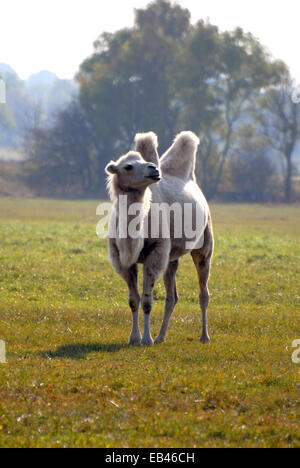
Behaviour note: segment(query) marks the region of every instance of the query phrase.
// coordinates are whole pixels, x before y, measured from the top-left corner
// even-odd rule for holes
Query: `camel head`
[[[161,177],[160,171],[155,164],[145,161],[139,152],[130,151],[130,152],[120,158],[115,162],[111,161],[106,167],[106,171],[109,176],[109,183],[123,191],[138,190],[143,190],[155,183],[160,181]]]

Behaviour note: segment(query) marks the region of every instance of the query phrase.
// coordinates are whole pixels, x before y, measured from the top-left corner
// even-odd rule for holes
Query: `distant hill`
[[[7,104],[0,104],[0,148],[9,148],[18,150],[22,145],[22,141],[27,129],[31,127],[36,123],[38,118],[39,122],[46,126],[52,120],[51,117],[58,111],[66,107],[71,101],[78,91],[76,82],[72,80],[61,80],[52,72],[45,70],[39,72],[31,75],[27,80],[21,80],[15,70],[9,64],[0,63],[0,75],[4,80],[6,84],[6,90]],[[6,151],[5,154],[11,154]]]
[[[16,74],[12,67],[7,64],[3,63],[0,63],[0,74],[4,79],[7,74]]]
[[[60,79],[53,73],[46,71],[42,71],[32,75],[26,80],[26,87],[29,94],[42,111],[46,118],[58,109],[64,108],[72,99],[72,98],[77,92],[77,84],[72,80],[64,80]]]
[[[56,81],[60,79],[54,73],[47,71],[41,71],[39,72],[31,75],[26,81],[26,82],[29,87],[38,84],[50,85],[50,86]]]

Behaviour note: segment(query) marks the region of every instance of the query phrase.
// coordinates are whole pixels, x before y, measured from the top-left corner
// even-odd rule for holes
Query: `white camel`
[[[176,285],[176,273],[181,255],[191,253],[198,275],[200,290],[199,300],[202,312],[202,328],[201,343],[210,343],[207,327],[207,310],[209,302],[208,282],[214,241],[209,206],[196,182],[195,173],[196,154],[199,143],[197,136],[191,132],[181,132],[167,152],[159,159],[157,151],[158,144],[156,135],[151,132],[137,135],[135,139],[136,151],[131,151],[114,162],[110,162],[105,169],[108,174],[108,186],[113,206],[110,226],[117,225],[116,235],[109,235],[109,253],[111,263],[117,273],[123,277],[127,284],[129,293],[129,304],[132,312],[133,322],[129,343],[133,345],[140,344],[150,346],[154,344],[150,330],[150,315],[153,304],[153,290],[156,282],[163,273],[166,295],[163,323],[155,342],[159,343],[164,341],[171,315],[178,300]],[[192,208],[187,212],[194,215],[201,212],[203,221],[192,243],[184,231],[181,236],[175,235],[178,223],[172,211],[167,221],[165,208],[175,203],[182,207],[188,206]],[[121,225],[120,200],[127,200],[127,213],[126,236]],[[141,299],[138,288],[138,263],[143,264],[144,275],[143,282],[143,292]],[[144,333],[142,339],[139,330],[139,312],[140,302],[144,313]],[[129,225],[133,220],[139,229],[137,237],[129,235]],[[186,226],[194,222],[187,218],[186,211],[182,211],[182,225]],[[142,207],[139,212],[138,221],[134,220],[135,207],[137,203]],[[154,214],[154,207],[163,204],[162,215]],[[164,221],[168,224],[169,230],[168,237],[162,231]],[[156,223],[160,226],[153,237],[151,228]]]

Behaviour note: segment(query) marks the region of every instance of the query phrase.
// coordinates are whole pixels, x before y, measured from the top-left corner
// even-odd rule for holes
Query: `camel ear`
[[[112,160],[106,167],[105,169],[106,173],[111,174],[116,174],[117,172],[117,166]]]

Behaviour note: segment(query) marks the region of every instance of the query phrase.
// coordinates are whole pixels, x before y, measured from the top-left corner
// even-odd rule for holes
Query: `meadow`
[[[2,198],[0,202],[0,338],[6,342],[8,363],[0,365],[0,447],[286,447],[300,447],[300,365],[292,362],[292,342],[300,336],[300,206],[212,205],[216,246],[210,283],[209,331],[212,341],[208,347],[199,344],[201,324],[196,273],[189,255],[181,260],[177,281],[180,299],[172,318],[166,342],[151,348],[129,347],[127,343],[131,325],[131,317],[125,284],[112,270],[108,262],[106,241],[96,237],[96,201],[21,200]],[[158,332],[163,312],[164,288],[161,280],[155,290],[155,304],[152,316],[152,335]]]

